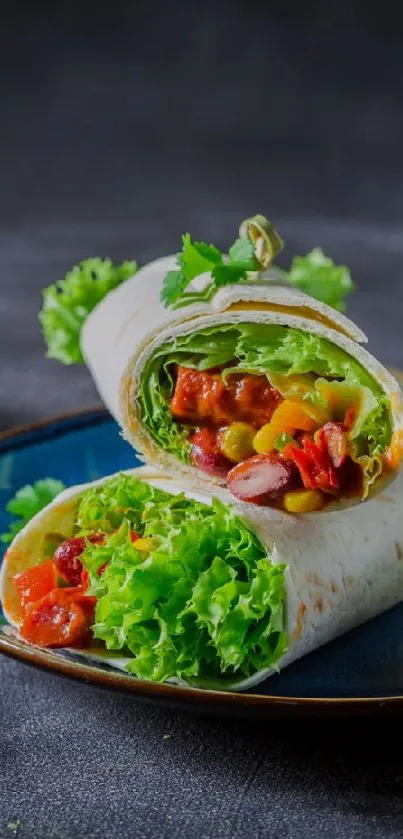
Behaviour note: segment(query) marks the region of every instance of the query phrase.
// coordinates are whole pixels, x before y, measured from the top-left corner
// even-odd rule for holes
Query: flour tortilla
[[[280,669],[340,635],[400,602],[403,592],[403,474],[387,490],[363,505],[346,510],[316,516],[308,514],[298,517],[236,501],[223,488],[214,489],[214,495],[234,509],[250,526],[270,551],[273,563],[285,563],[288,567],[286,574],[286,625],[289,641],[288,650],[278,663]],[[5,614],[10,623],[17,627],[19,622],[18,600],[12,581],[13,575],[41,561],[41,542],[48,532],[62,533],[66,537],[72,535],[76,503],[79,495],[86,489],[109,479],[104,478],[100,481],[66,490],[32,520],[16,538],[6,553],[1,574],[0,593]],[[175,479],[148,466],[128,472],[174,495],[184,491],[186,495],[207,504],[211,503],[212,493],[185,479]],[[80,653],[87,658],[102,660],[119,669],[124,669],[128,659],[115,653],[87,650]],[[223,689],[243,690],[254,686],[272,674],[273,670],[263,670],[246,679],[223,684]]]
[[[162,450],[143,425],[139,402],[139,389],[145,364],[159,346],[170,339],[214,326],[243,323],[276,324],[300,329],[321,337],[342,348],[368,370],[391,400],[393,429],[403,433],[403,406],[398,383],[388,370],[361,346],[367,339],[358,327],[342,314],[294,289],[283,285],[271,285],[260,280],[252,283],[226,286],[218,291],[210,303],[199,303],[172,312],[161,306],[160,295],[163,279],[167,271],[175,268],[175,258],[168,255],[145,266],[131,279],[109,294],[90,315],[83,328],[81,342],[83,355],[103,401],[122,428],[124,437],[140,454],[143,460],[165,470],[212,484],[220,484],[220,479],[210,475],[203,479],[202,473],[192,465],[181,462],[173,455]],[[208,280],[210,275],[202,275],[194,282],[201,288]],[[378,479],[375,490],[381,491],[386,483]]]

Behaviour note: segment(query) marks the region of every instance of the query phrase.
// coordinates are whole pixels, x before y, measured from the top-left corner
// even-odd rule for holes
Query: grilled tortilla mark
[[[317,613],[322,614],[324,610],[324,603],[322,595],[317,595],[314,601],[313,605],[314,609]]]
[[[307,608],[305,603],[301,602],[298,608],[296,624],[292,637],[292,640],[295,642],[300,638],[303,633],[304,629],[304,625]]]

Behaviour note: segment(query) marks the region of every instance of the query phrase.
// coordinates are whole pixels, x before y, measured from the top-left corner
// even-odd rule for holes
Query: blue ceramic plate
[[[5,654],[64,675],[157,701],[207,710],[249,714],[366,713],[403,709],[403,604],[293,664],[278,676],[272,677],[252,692],[239,694],[184,688],[141,681],[100,664],[83,662],[79,657],[67,652],[40,650],[18,640],[2,618],[0,629],[0,650]],[[135,466],[138,462],[131,448],[120,437],[117,425],[104,410],[96,409],[6,433],[0,440],[0,510],[4,510],[7,501],[22,485],[50,475],[61,479],[67,486],[83,483],[117,471]],[[7,529],[9,518],[6,513],[0,512],[0,533]]]

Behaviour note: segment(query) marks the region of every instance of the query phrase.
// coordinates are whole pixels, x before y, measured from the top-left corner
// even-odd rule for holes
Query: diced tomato
[[[133,543],[137,541],[140,537],[139,536],[135,531],[131,530],[130,533],[131,542]]]
[[[55,566],[51,560],[42,563],[14,576],[14,585],[20,595],[21,609],[23,615],[27,606],[31,603],[38,600],[47,594],[55,588],[57,583],[57,575]]]
[[[86,548],[88,542],[100,544],[105,540],[105,535],[101,533],[94,533],[84,537],[73,537],[62,542],[55,552],[53,560],[59,573],[72,585],[76,586],[80,584],[83,567],[79,558]]]
[[[258,428],[269,421],[277,404],[282,398],[277,390],[270,385],[266,377],[249,374],[232,374],[224,383],[220,372],[202,371],[178,366],[174,393],[171,402],[171,410],[174,417],[188,423],[218,427],[237,421],[249,422]]]
[[[328,453],[332,465],[336,468],[340,468],[345,461],[348,453],[348,442],[347,437],[340,424],[332,422],[328,422],[316,433],[315,438],[320,448]]]
[[[77,588],[67,588],[55,589],[37,601],[27,606],[22,624],[20,628],[20,634],[25,640],[43,647],[85,646],[89,642],[91,635],[91,628],[94,622],[95,598],[86,596],[81,587]]]
[[[283,452],[284,457],[294,462],[299,470],[303,484],[306,489],[320,489],[326,492],[333,492],[340,489],[340,482],[336,471],[331,463],[327,452],[321,449],[309,437],[305,436],[302,439],[303,449],[294,444],[288,444],[285,448]]]

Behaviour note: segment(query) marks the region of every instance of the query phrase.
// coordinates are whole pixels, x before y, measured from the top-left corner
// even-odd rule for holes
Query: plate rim
[[[103,688],[126,693],[148,700],[168,700],[194,709],[195,705],[206,712],[210,708],[270,711],[280,714],[310,713],[339,714],[349,715],[367,711],[375,712],[403,710],[403,694],[380,696],[327,697],[287,696],[211,690],[140,680],[123,673],[99,669],[84,662],[65,659],[53,652],[24,644],[0,631],[0,652],[6,656],[45,671],[58,674],[73,680]],[[27,434],[37,433],[39,440],[41,433],[54,427],[57,435],[65,433],[64,425],[70,421],[78,421],[79,426],[113,419],[107,409],[97,403],[82,409],[68,412],[33,422],[22,424],[0,432],[0,456],[13,448],[13,442],[25,447],[21,439]],[[35,440],[25,443],[31,445]]]

